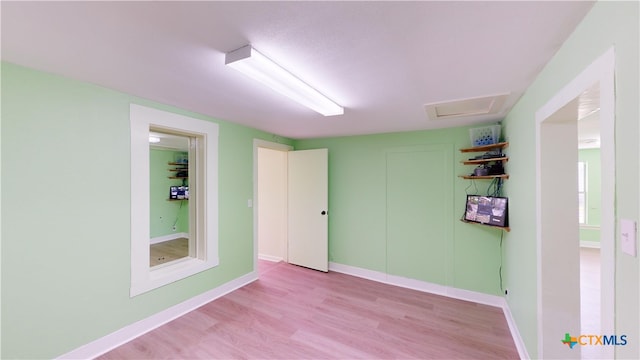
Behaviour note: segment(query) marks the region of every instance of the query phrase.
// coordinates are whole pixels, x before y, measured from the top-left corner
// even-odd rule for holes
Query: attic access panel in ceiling
[[[458,100],[447,102],[427,104],[425,106],[425,110],[429,119],[432,120],[470,116],[498,114],[501,111],[508,94],[503,94],[497,95]]]

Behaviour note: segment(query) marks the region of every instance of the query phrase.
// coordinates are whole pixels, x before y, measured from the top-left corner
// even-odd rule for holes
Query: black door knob
[[[321,215],[326,215],[326,211],[323,210],[321,213]]]

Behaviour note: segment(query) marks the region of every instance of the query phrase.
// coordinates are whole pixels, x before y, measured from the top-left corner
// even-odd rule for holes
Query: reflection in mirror
[[[149,266],[154,267],[164,265],[194,255],[195,251],[193,240],[190,236],[189,175],[189,151],[190,137],[152,129],[149,133],[149,151],[150,227],[150,258]]]
[[[130,104],[131,163],[131,281],[130,296],[134,297],[157,288],[218,266],[218,125],[212,122],[142,106]],[[151,239],[160,240],[172,238],[181,233],[186,234],[186,257],[184,249],[178,259],[166,261],[157,265],[151,263]],[[171,201],[170,186],[189,186],[189,199],[177,199],[181,194],[176,190],[175,201]],[[174,145],[163,148],[161,155],[158,151],[164,138],[181,139],[183,145]],[[158,166],[153,166],[155,156],[160,158]],[[151,190],[152,186],[160,190]],[[154,141],[152,148],[149,141]]]

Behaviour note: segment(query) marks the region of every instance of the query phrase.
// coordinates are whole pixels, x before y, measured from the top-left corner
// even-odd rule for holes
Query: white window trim
[[[133,297],[219,265],[218,247],[218,125],[214,123],[137,105],[131,103],[130,109],[131,143],[131,281],[130,296]],[[150,226],[149,153],[149,127],[162,128],[172,131],[199,135],[205,140],[203,147],[205,171],[202,178],[202,186],[196,197],[200,203],[197,217],[202,220],[197,230],[191,232],[203,237],[204,243],[197,256],[176,262],[168,266],[153,268],[149,267],[150,241]]]

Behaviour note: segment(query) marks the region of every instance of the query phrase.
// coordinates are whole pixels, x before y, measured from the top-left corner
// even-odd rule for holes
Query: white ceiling
[[[2,60],[89,82],[232,122],[243,124],[282,136],[304,138],[429,129],[501,120],[594,4],[586,1],[441,2],[12,2],[2,1]],[[324,117],[287,99],[224,65],[224,54],[248,43],[344,107],[345,115]],[[502,110],[497,114],[454,119],[428,120],[423,106],[427,104],[509,93]]]
[[[157,149],[166,149],[174,151],[189,151],[189,138],[186,136],[177,135],[163,132],[151,131],[149,132],[150,138],[155,137],[159,141],[153,142],[149,141],[149,147]]]

